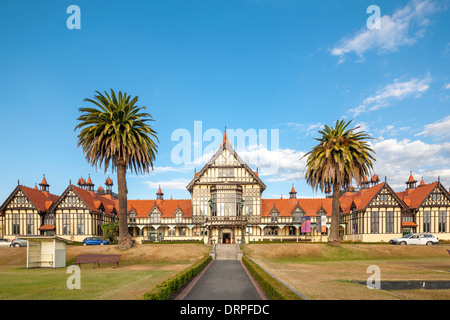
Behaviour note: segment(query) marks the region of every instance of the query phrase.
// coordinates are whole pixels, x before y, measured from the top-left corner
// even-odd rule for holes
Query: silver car
[[[0,247],[10,247],[11,245],[11,240],[6,239],[2,238],[0,238]]]
[[[439,244],[439,238],[437,238],[434,234],[426,233],[413,233],[404,236],[400,238],[391,239],[389,244],[408,245],[430,245]]]
[[[27,245],[27,240],[15,238],[16,239],[13,239],[10,246],[13,247],[26,247]]]

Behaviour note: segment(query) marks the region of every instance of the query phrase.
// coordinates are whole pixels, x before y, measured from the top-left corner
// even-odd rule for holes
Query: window
[[[170,229],[170,227],[168,231],[168,236],[176,236],[176,232],[175,228]]]
[[[100,209],[100,211],[98,215],[97,228],[97,234],[99,235],[103,235],[103,231],[102,226],[103,222],[104,214],[102,209]]]
[[[67,200],[67,203],[71,204],[75,204],[77,202],[77,198],[74,196],[68,196],[66,202]]]
[[[225,217],[234,216],[238,216],[239,203],[238,202],[240,199],[237,193],[233,192],[226,192],[222,193],[217,193],[216,196],[217,201],[216,204],[216,212],[217,216],[227,216]]]
[[[129,223],[136,223],[136,214],[133,212],[129,214]]]
[[[276,212],[272,212],[271,215],[271,222],[273,223],[277,223],[278,221],[278,213]]]
[[[358,217],[357,212],[353,211],[352,216],[352,232],[355,234],[359,233],[358,232]]]
[[[62,234],[65,235],[70,235],[70,215],[67,213],[63,213],[62,216]]]
[[[186,236],[186,228],[184,227],[179,227],[178,230],[179,236]]]
[[[432,200],[437,201],[439,201],[441,199],[441,195],[438,193],[434,193],[436,194],[432,194]]]
[[[82,215],[78,215],[77,218],[77,234],[80,235],[84,235],[85,233],[85,221],[83,216]]]
[[[277,236],[278,234],[278,227],[266,227],[264,230],[266,236]]]
[[[379,231],[379,212],[375,211],[374,211],[372,212],[371,213],[371,233],[378,233]]]
[[[12,217],[12,225],[13,229],[12,231],[13,235],[17,235],[20,234],[20,223],[19,214],[13,214]]]
[[[439,213],[439,227],[438,231],[441,232],[446,232],[446,211],[442,210]]]
[[[200,211],[201,215],[206,216],[208,213],[208,207],[207,198],[205,197],[201,197],[200,200]]]
[[[253,215],[253,198],[251,197],[247,197],[243,200],[245,200],[245,214],[248,215]]]
[[[150,223],[160,223],[161,221],[161,217],[159,213],[152,213],[150,216]]]
[[[234,169],[232,168],[219,168],[218,170],[219,177],[234,177]]]
[[[52,213],[48,213],[45,218],[44,220],[44,224],[47,225],[54,225],[55,223],[55,215]]]
[[[301,217],[302,219],[303,213],[300,211],[296,211],[294,212],[293,213],[293,217],[292,221],[296,223],[300,223],[301,221]]]
[[[25,196],[21,195],[19,195],[16,199],[16,203],[21,204],[25,204],[26,202],[26,200]]]
[[[379,199],[381,201],[387,201],[388,199],[388,194],[380,194]]]
[[[26,234],[29,235],[33,235],[34,233],[33,215],[32,213],[27,213],[26,216]]]
[[[394,233],[394,212],[392,211],[387,211],[386,214],[386,233]]]
[[[424,212],[423,221],[423,232],[430,232],[430,229],[431,215],[430,211],[426,211]]]
[[[175,216],[175,222],[178,223],[182,223],[182,215],[181,213],[177,213]]]

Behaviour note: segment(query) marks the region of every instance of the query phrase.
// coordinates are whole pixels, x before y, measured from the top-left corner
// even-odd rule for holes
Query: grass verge
[[[281,283],[266,272],[257,264],[247,257],[245,256],[241,259],[249,271],[253,276],[271,300],[303,300],[297,294]]]

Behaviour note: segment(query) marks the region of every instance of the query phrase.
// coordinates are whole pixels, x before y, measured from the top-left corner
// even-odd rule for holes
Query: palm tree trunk
[[[328,238],[328,244],[335,245],[339,245],[340,243],[339,229],[340,215],[340,184],[338,183],[334,183],[333,186],[333,197],[332,204],[331,223],[330,234]]]
[[[119,249],[127,250],[132,247],[132,240],[128,230],[127,213],[127,196],[126,171],[126,165],[120,161],[116,161],[117,174],[118,188],[119,212],[119,235],[118,239]]]

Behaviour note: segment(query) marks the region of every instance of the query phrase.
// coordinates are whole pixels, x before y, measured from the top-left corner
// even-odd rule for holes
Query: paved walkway
[[[218,248],[223,251],[219,260],[214,260],[195,278],[191,282],[176,299],[189,300],[264,300],[268,299],[264,292],[250,274],[240,260],[237,260],[237,254],[233,254],[231,247],[237,247],[233,245],[223,245],[227,247]]]

